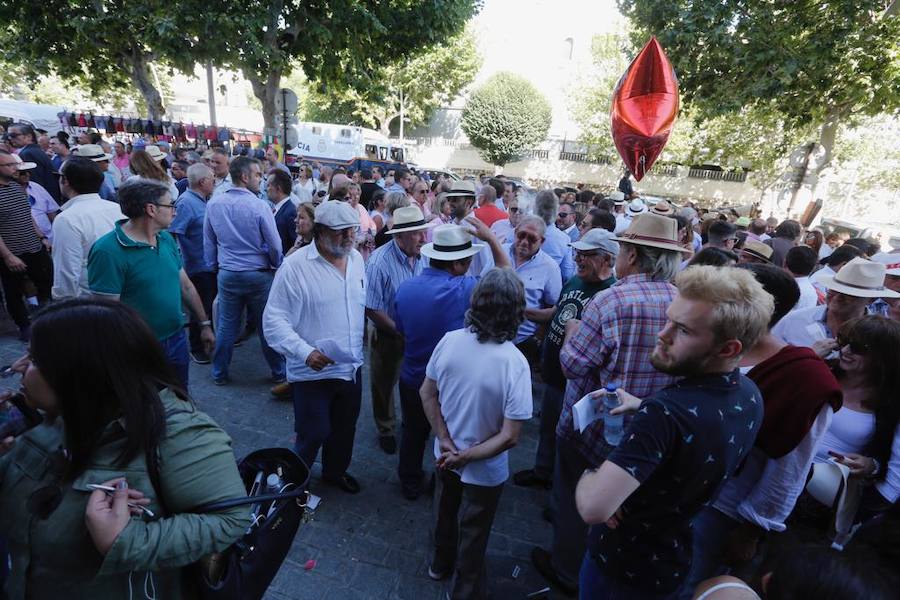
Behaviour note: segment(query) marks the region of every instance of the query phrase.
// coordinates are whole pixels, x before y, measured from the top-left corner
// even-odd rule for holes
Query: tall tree
[[[544,95],[525,79],[512,73],[502,72],[491,77],[472,93],[462,113],[461,127],[484,160],[500,167],[522,156],[528,150],[545,139],[550,126],[552,117],[550,104]]]
[[[307,98],[307,115],[313,120],[331,120],[348,123],[354,121],[379,129],[385,136],[390,134],[391,126],[403,113],[405,122],[412,126],[426,123],[436,109],[450,102],[472,81],[482,62],[473,36],[466,31],[447,41],[428,47],[417,53],[400,57],[375,69],[364,81],[352,82],[338,94],[314,87]]]
[[[480,0],[224,0],[214,7],[221,14],[214,32],[223,45],[224,64],[241,70],[252,86],[255,95],[261,103],[265,126],[270,128],[275,126],[275,98],[283,75],[289,73],[294,64],[298,64],[308,78],[330,93],[342,93],[351,81],[378,84],[373,77],[382,65],[457,34],[480,7]]]
[[[652,34],[658,37],[678,73],[683,97],[703,117],[715,117],[748,108],[772,111],[790,128],[813,125],[819,128],[818,144],[810,145],[804,182],[791,203],[790,212],[803,201],[812,197],[819,174],[832,158],[839,123],[900,108],[900,0],[824,0],[817,2],[748,2],[744,0],[723,0],[716,2],[697,0],[619,0],[619,6],[635,28],[633,41],[640,45]]]
[[[153,63],[160,61],[187,72],[192,72],[196,57],[190,51],[191,47],[201,48],[201,44],[193,40],[188,22],[198,18],[196,10],[200,5],[189,7],[182,3],[177,7],[185,13],[175,11],[171,3],[160,0],[41,0],[41,2],[0,2],[0,44],[3,48],[6,62],[19,65],[25,78],[34,84],[43,76],[54,74],[67,81],[85,88],[96,98],[101,98],[113,90],[133,85],[145,100],[149,116],[159,119],[165,110]]]

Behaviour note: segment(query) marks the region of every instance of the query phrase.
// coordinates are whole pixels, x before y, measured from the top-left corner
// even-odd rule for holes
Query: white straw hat
[[[428,228],[428,223],[424,220],[424,216],[420,208],[416,204],[396,209],[393,213],[393,224],[391,229],[384,233],[392,235],[398,233],[420,230]]]
[[[900,294],[884,286],[886,268],[884,264],[863,258],[857,257],[845,264],[835,276],[824,276],[819,279],[820,284],[830,290],[851,296],[867,298],[900,298]]]
[[[433,232],[433,242],[425,245],[421,248],[421,254],[431,259],[446,261],[458,260],[472,256],[480,252],[484,245],[479,243],[472,243],[472,235],[462,227],[452,224],[445,224],[435,228]]]

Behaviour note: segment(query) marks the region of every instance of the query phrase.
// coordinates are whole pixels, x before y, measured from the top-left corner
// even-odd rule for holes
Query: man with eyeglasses
[[[556,221],[556,227],[568,236],[573,243],[579,240],[580,234],[578,227],[578,215],[572,203],[567,202],[560,205]]]
[[[494,222],[490,229],[501,244],[511,241],[514,237],[514,231],[520,220],[522,213],[519,208],[518,200],[514,195],[506,204],[508,217]]]
[[[15,123],[7,128],[7,136],[10,146],[17,151],[18,156],[25,162],[32,162],[37,165],[32,175],[32,180],[41,185],[48,191],[57,203],[61,201],[59,185],[50,159],[37,143],[37,138],[34,128],[26,123]]]
[[[28,197],[17,179],[20,165],[25,164],[8,152],[0,150],[0,259],[0,276],[8,314],[20,329],[20,339],[26,342],[30,334],[30,321],[23,297],[26,278],[32,281],[37,288],[39,303],[50,299],[52,267],[45,245],[47,240],[33,219]]]
[[[421,210],[426,221],[430,221],[435,218],[432,213],[428,204],[428,198],[429,184],[422,180],[418,180],[412,187],[411,191],[414,202]]]
[[[167,231],[177,211],[168,185],[157,181],[135,177],[128,180],[119,188],[119,202],[126,219],[116,223],[114,230],[98,239],[91,250],[88,260],[88,286],[92,294],[118,299],[140,314],[157,337],[186,390],[188,386],[189,361],[187,337],[184,330],[183,305],[188,306],[202,329],[201,338],[208,353],[215,344],[215,336],[200,297],[184,269],[175,239]]]
[[[619,248],[612,232],[601,229],[590,229],[580,241],[570,244],[575,250],[576,274],[564,285],[549,320],[549,324],[543,345],[541,365],[542,378],[545,384],[541,410],[540,433],[534,468],[518,472],[514,476],[515,485],[550,489],[556,453],[556,427],[562,407],[566,384],[566,379],[562,372],[559,357],[565,336],[566,323],[571,319],[579,320],[585,307],[595,294],[612,286],[616,281],[614,270]]]
[[[520,326],[514,343],[528,360],[530,364],[536,364],[539,358],[540,348],[539,342],[535,336],[540,323],[548,321],[553,314],[554,304],[559,296],[562,285],[562,280],[557,263],[541,249],[545,239],[545,225],[542,219],[531,214],[522,218],[515,232],[515,241],[506,245],[512,267],[524,284],[526,300],[525,319]]]

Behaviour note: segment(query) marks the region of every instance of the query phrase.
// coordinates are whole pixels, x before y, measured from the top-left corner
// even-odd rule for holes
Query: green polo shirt
[[[166,230],[157,234],[157,243],[155,248],[146,243],[133,240],[123,232],[122,226],[128,220],[122,220],[116,223],[114,230],[99,238],[91,249],[88,261],[88,278],[90,291],[99,295],[118,295],[121,301],[136,310],[144,319],[159,339],[163,340],[178,332],[184,324],[179,273],[182,267],[182,260],[174,239]]]

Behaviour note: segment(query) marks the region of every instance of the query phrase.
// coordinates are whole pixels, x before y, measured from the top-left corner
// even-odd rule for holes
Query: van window
[[[312,129],[312,134],[317,135],[321,135],[322,133],[321,127],[315,126],[313,126]]]
[[[393,161],[400,162],[404,162],[403,153],[403,148],[391,148],[391,157]]]
[[[352,137],[352,133],[350,129],[341,129],[341,137],[348,138]]]
[[[365,153],[368,158],[377,158],[377,146],[368,143],[365,147]]]
[[[382,160],[387,160],[388,158],[388,150],[386,147],[380,146],[379,149],[379,159]]]

